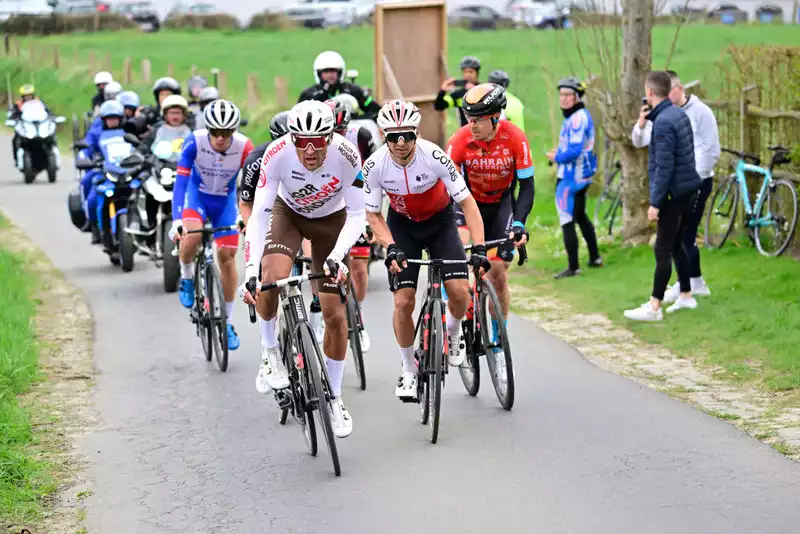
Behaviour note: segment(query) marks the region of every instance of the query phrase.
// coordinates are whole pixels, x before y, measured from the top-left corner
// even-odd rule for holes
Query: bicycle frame
[[[768,188],[772,181],[772,174],[769,169],[756,165],[746,163],[743,159],[739,159],[735,171],[736,177],[742,196],[742,200],[747,218],[746,223],[747,227],[752,228],[756,226],[768,226],[774,224],[771,215],[768,211],[764,217],[758,217],[753,215],[760,213],[766,194]],[[753,206],[750,202],[746,176],[747,172],[755,173],[763,177],[762,185]]]

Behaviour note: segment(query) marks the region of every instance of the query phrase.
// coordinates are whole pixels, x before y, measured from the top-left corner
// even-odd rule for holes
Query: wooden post
[[[97,72],[96,65],[95,51],[90,49],[89,54],[89,61],[90,71],[93,73]]]
[[[130,56],[125,58],[123,65],[123,84],[126,86],[132,84],[132,61]]]
[[[110,53],[106,53],[104,60],[103,69],[111,73],[112,69],[112,65]]]
[[[259,100],[258,87],[258,83],[256,75],[252,73],[249,73],[246,79],[248,100],[248,106],[251,110],[255,110],[258,106]]]
[[[219,84],[217,87],[219,91],[221,97],[227,96],[227,74],[223,71],[219,71]]]
[[[14,53],[15,57],[19,58],[21,53],[20,50],[20,44],[19,39],[15,39],[13,40],[14,48]]]
[[[193,76],[197,75],[198,71],[198,67],[196,65],[192,65],[191,68],[190,75]]]
[[[60,63],[59,50],[58,46],[54,46],[52,50],[53,64],[53,68],[57,70],[59,67]]]
[[[73,65],[75,66],[79,65],[80,61],[79,60],[79,53],[78,48],[74,48],[73,51]]]
[[[10,42],[11,38],[10,37],[7,33],[4,37],[4,46],[5,56],[9,56],[11,52]]]
[[[151,82],[151,63],[149,59],[143,59],[141,63],[142,78],[144,83],[149,85]]]
[[[288,83],[287,79],[279,76],[277,76],[274,81],[275,85],[275,89],[276,101],[277,105],[280,110],[284,110],[289,107],[288,90]]]
[[[220,73],[219,69],[215,67],[211,69],[212,79],[212,86],[216,87],[219,91],[219,73]]]
[[[36,57],[36,46],[33,42],[29,42],[28,46],[29,64],[31,69],[33,69],[35,64]]]
[[[760,119],[755,115],[749,113],[750,104],[758,106],[760,102],[760,92],[756,83],[743,88],[741,91],[740,104],[740,136],[741,150],[746,153],[759,156],[761,151],[760,132]],[[749,173],[746,177],[750,199],[749,199],[752,204],[759,191],[760,181],[760,176],[750,176]]]
[[[169,63],[167,68],[168,76],[174,78],[175,74],[175,70],[174,65],[175,64]]]

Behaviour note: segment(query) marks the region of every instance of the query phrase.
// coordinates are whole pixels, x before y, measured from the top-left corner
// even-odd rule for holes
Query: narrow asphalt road
[[[417,406],[400,403],[392,396],[399,363],[390,323],[391,301],[383,271],[375,266],[365,312],[374,347],[367,356],[368,390],[357,390],[352,365],[347,368],[344,395],[355,421],[354,434],[338,443],[344,476],[334,478],[326,451],[315,459],[306,454],[298,425],[278,426],[273,398],[258,396],[253,385],[258,363],[258,333],[241,305],[234,312],[242,343],[225,375],[199,357],[200,345],[177,296],[162,293],[159,271],[140,257],[133,273],[123,273],[69,223],[65,198],[73,183],[70,169],[63,170],[55,186],[41,179],[27,186],[12,167],[8,137],[0,145],[0,208],[23,228],[89,301],[95,320],[95,360],[98,372],[95,400],[102,422],[83,443],[95,492],[87,500],[90,533],[248,532],[300,533],[482,533],[486,532],[587,533],[743,533],[800,531],[800,466],[727,424],[635,383],[598,369],[565,344],[516,316],[509,319],[518,388],[515,410],[504,413],[487,383],[478,398],[468,398],[455,372],[445,390],[440,441],[432,446],[427,429],[419,424]]]

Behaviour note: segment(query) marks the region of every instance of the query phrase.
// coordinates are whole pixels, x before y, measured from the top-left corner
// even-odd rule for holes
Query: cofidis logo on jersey
[[[276,143],[274,146],[271,145],[266,152],[262,158],[260,178],[259,180],[258,187],[261,188],[265,186],[267,177],[266,171],[266,167],[271,158],[275,156],[278,153],[286,146],[287,142],[285,138]]]

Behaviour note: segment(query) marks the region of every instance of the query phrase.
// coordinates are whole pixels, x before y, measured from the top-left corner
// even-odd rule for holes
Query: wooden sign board
[[[415,103],[420,109],[422,116],[420,131],[422,137],[441,146],[445,144],[446,129],[444,112],[435,111],[433,104],[445,77],[441,58],[446,56],[447,15],[445,0],[377,4],[375,14],[375,70],[376,100],[382,104],[391,99],[398,98]]]

